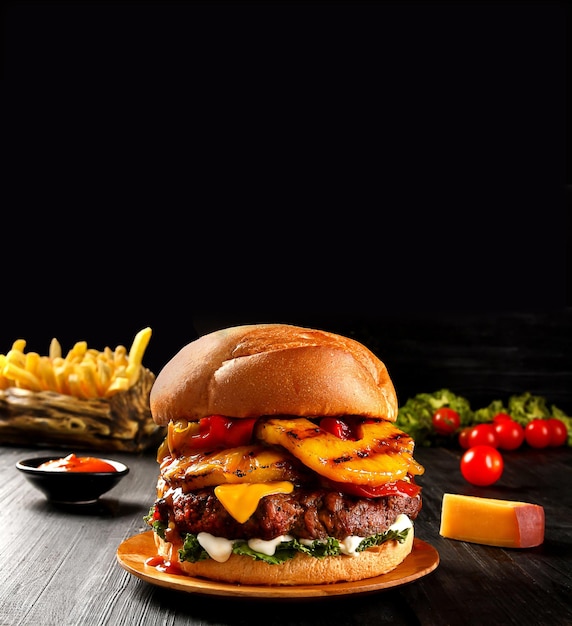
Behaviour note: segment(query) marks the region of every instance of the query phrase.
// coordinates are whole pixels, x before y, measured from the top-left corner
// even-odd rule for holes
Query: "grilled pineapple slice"
[[[256,424],[256,437],[270,444],[282,446],[309,468],[331,480],[364,485],[378,485],[404,478],[409,474],[420,475],[425,469],[413,459],[413,439],[386,420],[373,421],[368,419],[358,426],[358,440],[343,440],[325,431],[309,419],[303,418],[269,418]]]
[[[162,464],[162,475],[166,483],[171,487],[181,486],[186,491],[224,484],[249,483],[261,483],[273,481],[295,480],[300,478],[301,473],[294,465],[294,461],[289,455],[282,451],[258,445],[249,445],[206,453],[200,452],[174,458],[170,456],[164,457]]]

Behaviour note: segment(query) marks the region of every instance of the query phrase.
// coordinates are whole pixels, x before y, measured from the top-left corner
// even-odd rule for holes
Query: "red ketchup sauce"
[[[183,574],[182,570],[176,565],[171,563],[170,561],[167,561],[162,557],[158,555],[149,558],[145,560],[145,564],[149,566],[154,567],[159,571],[166,573],[173,574]]]
[[[72,453],[64,458],[56,459],[45,462],[38,466],[38,469],[64,472],[116,472],[117,470],[113,465],[102,459],[94,457],[79,457]]]

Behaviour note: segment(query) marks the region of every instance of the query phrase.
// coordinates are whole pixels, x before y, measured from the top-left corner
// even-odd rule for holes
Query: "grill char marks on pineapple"
[[[414,476],[422,474],[424,470],[413,458],[414,443],[412,438],[388,421],[368,418],[357,421],[355,431],[357,439],[344,440],[324,430],[310,419],[304,418],[264,418],[255,425],[255,434],[257,438],[275,446],[282,446],[309,468],[321,475],[335,481],[366,485],[377,485],[405,478],[409,474]]]
[[[253,444],[230,449],[209,451],[199,450],[191,454],[179,457],[166,456],[162,463],[162,477],[167,485],[172,488],[181,487],[186,491],[223,484],[244,483],[260,483],[285,480],[296,482],[302,481],[309,472],[300,462],[285,450]]]

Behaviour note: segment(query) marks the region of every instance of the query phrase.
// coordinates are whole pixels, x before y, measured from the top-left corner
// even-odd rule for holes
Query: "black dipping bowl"
[[[51,501],[64,504],[88,504],[96,502],[99,497],[116,486],[129,471],[129,467],[120,462],[109,459],[101,459],[113,465],[118,470],[114,472],[76,472],[58,471],[39,469],[38,466],[45,462],[60,458],[52,456],[26,459],[17,462],[16,467],[19,471],[23,472],[26,478]]]

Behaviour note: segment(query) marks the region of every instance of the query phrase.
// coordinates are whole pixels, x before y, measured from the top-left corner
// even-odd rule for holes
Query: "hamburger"
[[[182,348],[159,372],[150,393],[150,410],[155,423],[168,429],[157,454],[159,469],[155,501],[145,519],[152,529],[158,557],[173,571],[220,582],[256,585],[300,585],[356,581],[384,574],[396,568],[413,549],[413,523],[422,508],[421,490],[414,480],[425,470],[413,457],[414,441],[394,425],[398,413],[397,395],[385,364],[360,342],[331,332],[283,324],[254,324],[230,327],[205,334]]]

